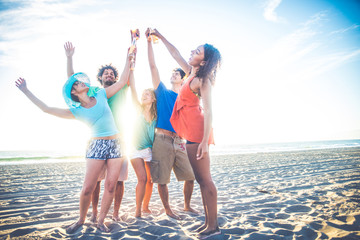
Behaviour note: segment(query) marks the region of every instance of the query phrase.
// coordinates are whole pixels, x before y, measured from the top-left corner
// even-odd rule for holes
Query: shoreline
[[[82,155],[66,156],[50,156],[50,154],[46,156],[24,157],[11,157],[1,158],[1,151],[0,153],[0,166],[5,165],[29,164],[62,163],[83,162],[85,158],[85,155],[81,156]],[[311,148],[287,149],[267,150],[261,150],[245,152],[216,153],[210,150],[210,156],[213,157],[233,156],[238,155],[261,154],[272,153],[287,153],[298,152],[317,151],[328,150],[341,151],[345,150],[349,148],[360,148],[360,146],[347,146],[343,147],[333,147]]]

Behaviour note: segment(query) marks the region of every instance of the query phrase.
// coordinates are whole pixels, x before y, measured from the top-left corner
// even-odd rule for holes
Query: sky
[[[71,0],[67,1],[33,0],[25,1],[16,0],[12,1],[0,1],[0,108],[2,112],[0,120],[0,151],[21,150],[78,150],[83,152],[91,131],[80,121],[62,119],[43,113],[16,88],[14,82],[20,76],[27,80],[28,88],[38,97],[50,106],[66,108],[61,92],[66,76],[66,59],[63,46],[66,41],[70,41],[75,45],[74,66],[75,72],[81,71],[89,74],[93,85],[98,85],[95,77],[100,66],[111,63],[121,72],[124,66],[127,49],[130,45],[130,29],[140,28],[141,36],[137,43],[138,53],[135,74],[136,86],[139,93],[145,88],[152,87],[150,71],[147,60],[147,47],[144,33],[147,27],[157,28],[180,52],[185,59],[190,58],[190,51],[205,43],[210,43],[220,50],[223,59],[212,94],[214,134],[216,145],[351,139],[360,139],[360,2],[355,0],[340,1],[284,0],[160,1],[123,0],[119,1]],[[171,72],[177,65],[161,42],[154,45],[155,59],[162,80],[169,88]],[[133,107],[129,98],[125,118],[131,126]],[[126,135],[131,136],[130,126]]]

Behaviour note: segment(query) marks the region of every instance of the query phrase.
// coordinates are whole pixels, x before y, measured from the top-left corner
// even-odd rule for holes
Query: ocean
[[[301,151],[323,149],[349,148],[354,147],[360,147],[360,139],[356,139],[354,140],[340,140],[322,141],[300,142],[277,143],[257,144],[243,144],[221,145],[221,144],[210,147],[210,153],[212,156],[257,153],[276,152],[297,151]],[[62,151],[0,151],[0,165],[4,165],[44,163],[69,162],[80,162],[84,161],[84,151],[80,152]]]

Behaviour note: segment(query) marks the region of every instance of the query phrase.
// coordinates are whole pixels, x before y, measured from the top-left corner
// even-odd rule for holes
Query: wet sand
[[[360,239],[360,148],[337,149],[233,155],[212,157],[212,177],[218,189],[218,216],[222,234],[211,239]],[[73,234],[67,234],[64,229],[78,218],[79,193],[81,189],[86,163],[72,162],[74,163],[49,163],[18,165],[0,165],[0,239],[153,239],[198,239],[193,231],[203,223],[204,218],[199,188],[196,183],[192,199],[192,207],[201,212],[199,215],[183,212],[183,182],[177,182],[173,174],[169,186],[170,203],[173,209],[183,219],[176,221],[165,215],[155,184],[150,204],[153,214],[144,214],[142,218],[134,218],[136,177],[130,164],[128,181],[126,181],[124,198],[120,209],[122,221],[116,222],[111,220],[112,207],[105,222],[112,231],[108,233],[103,233],[87,220],[86,224]],[[88,219],[92,211],[90,206]]]

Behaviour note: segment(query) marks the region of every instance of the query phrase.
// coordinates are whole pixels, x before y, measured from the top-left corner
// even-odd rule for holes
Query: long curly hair
[[[106,69],[111,69],[114,73],[115,79],[117,82],[118,76],[118,71],[116,67],[112,66],[111,62],[110,64],[106,65],[103,65],[99,68],[97,76],[97,80],[99,81],[102,86],[103,84],[102,79],[101,79],[103,74]]]
[[[150,115],[151,113],[152,120],[156,120],[157,118],[157,101],[154,89],[153,88],[150,88],[146,89],[142,92],[149,91],[151,95],[154,100],[154,101],[151,106],[150,111]],[[143,107],[145,106],[142,106],[143,110],[144,109]]]
[[[202,80],[202,81],[206,79],[210,79],[212,85],[213,84],[214,84],[216,76],[217,71],[221,64],[221,55],[218,49],[213,46],[214,45],[208,44],[207,43],[203,45],[204,49],[204,57],[205,65],[200,67],[196,74],[196,76]]]

